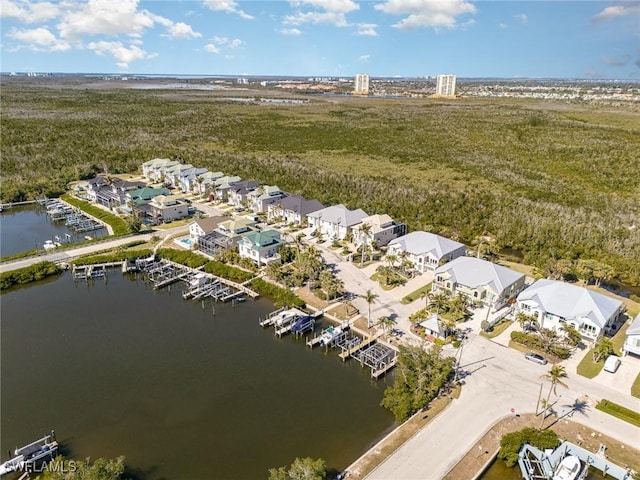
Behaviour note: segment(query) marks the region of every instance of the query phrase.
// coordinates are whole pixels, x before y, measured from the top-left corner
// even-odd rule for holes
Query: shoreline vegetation
[[[4,81],[1,102],[3,167],[2,174],[2,201],[61,194],[69,181],[91,177],[95,174],[136,172],[141,162],[156,157],[173,157],[212,170],[223,170],[331,204],[341,203],[373,213],[385,213],[409,225],[410,230],[427,230],[470,244],[480,236],[490,237],[507,257],[536,267],[542,275],[571,276],[579,271],[593,282],[615,278],[631,285],[640,286],[640,203],[635,181],[640,147],[637,106],[627,105],[615,110],[597,104],[505,99],[402,99],[313,98],[303,105],[236,104],[214,92],[84,88],[43,81]]]

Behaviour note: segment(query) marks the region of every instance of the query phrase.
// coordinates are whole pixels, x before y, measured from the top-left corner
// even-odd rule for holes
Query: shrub
[[[125,220],[113,214],[82,200],[73,197],[67,194],[63,194],[60,198],[69,204],[82,210],[89,215],[108,224],[112,227],[114,236],[122,236],[131,233],[130,227]]]
[[[498,457],[504,459],[508,468],[513,466],[517,463],[519,450],[525,444],[529,444],[543,450],[546,449],[552,449],[558,446],[560,442],[556,433],[551,430],[541,430],[530,427],[527,427],[522,430],[505,434],[501,439]]]
[[[140,250],[118,251],[111,253],[82,257],[73,262],[78,265],[85,265],[107,263],[129,260],[148,257],[152,254],[152,249],[138,249]]]
[[[607,413],[635,426],[640,427],[640,413],[617,404],[605,399],[604,399],[597,403],[596,408],[597,409],[606,413]]]
[[[210,261],[205,264],[204,271],[223,278],[240,283],[244,282],[252,278],[253,274],[229,265],[216,261]]]
[[[0,290],[4,290],[10,288],[15,285],[25,284],[43,279],[49,276],[61,274],[62,269],[52,262],[47,261],[43,261],[27,267],[7,272],[0,273]]]
[[[166,248],[159,248],[156,253],[159,257],[193,268],[197,268],[205,265],[208,261],[206,258],[190,251],[177,250]]]
[[[251,283],[251,288],[261,295],[271,298],[277,306],[292,306],[302,308],[305,306],[305,302],[289,290],[279,287],[259,278],[255,278]]]

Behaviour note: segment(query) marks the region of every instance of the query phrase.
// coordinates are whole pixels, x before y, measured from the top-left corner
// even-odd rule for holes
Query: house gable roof
[[[564,282],[546,279],[540,279],[518,295],[517,300],[522,301],[530,300],[535,302],[547,312],[567,319],[576,318],[588,318],[602,329],[608,320],[622,305],[621,301],[588,289]]]
[[[280,233],[274,230],[266,230],[264,231],[259,231],[249,232],[242,235],[243,241],[252,243],[252,247],[262,247],[271,245],[281,243],[280,237]]]
[[[431,254],[438,260],[466,245],[429,232],[420,231],[416,231],[395,239],[389,243],[389,247],[396,245],[403,250],[414,255]]]
[[[282,199],[281,198],[280,205],[283,211],[291,211],[299,214],[303,216],[308,215],[308,214],[325,208],[324,205],[315,199],[308,200],[299,195],[293,195]]]
[[[225,221],[226,217],[220,216],[213,216],[211,217],[203,218],[195,220],[195,222],[206,234],[211,232],[217,228],[219,224]]]
[[[360,209],[354,210],[350,210],[343,205],[339,204],[322,209],[308,214],[309,217],[321,219],[322,221],[334,224],[339,224],[346,227],[350,227],[358,223],[369,216],[366,212]]]
[[[506,267],[494,264],[495,263],[472,257],[458,257],[450,262],[435,269],[435,276],[445,273],[449,274],[453,281],[473,289],[485,286],[489,287],[496,292],[500,293],[508,287],[524,277],[524,275]]]
[[[629,326],[627,330],[626,335],[640,335],[640,314],[638,314],[635,318],[631,325]]]

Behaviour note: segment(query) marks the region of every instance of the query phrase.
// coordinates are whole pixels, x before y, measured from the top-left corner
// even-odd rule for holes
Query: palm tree
[[[359,229],[359,233],[362,249],[362,254],[361,259],[360,266],[362,266],[364,258],[366,246],[368,242],[367,241],[371,232],[371,227],[368,223],[363,223]]]
[[[371,329],[371,305],[378,299],[379,295],[376,294],[369,289],[363,297],[367,303],[368,305],[368,314],[367,327]]]
[[[449,302],[448,295],[443,291],[439,291],[430,296],[430,301],[428,306],[432,307],[436,307],[436,313],[440,313],[441,308],[447,306]]]
[[[389,265],[389,267],[393,267],[398,260],[398,256],[394,254],[389,254],[385,256],[386,260]]]
[[[377,322],[377,326],[379,326],[384,330],[382,331],[386,334],[387,330],[391,328],[395,323],[392,319],[387,316],[383,316],[379,318]]]
[[[301,260],[301,249],[304,244],[303,239],[305,234],[301,233],[294,237],[294,243],[296,247],[297,251],[297,261],[300,262]]]
[[[548,373],[543,375],[541,378],[546,379],[551,381],[551,385],[549,391],[546,401],[546,405],[543,411],[543,416],[541,426],[542,429],[542,424],[546,416],[546,413],[550,405],[549,401],[552,391],[554,395],[557,395],[557,386],[560,385],[568,389],[568,385],[561,380],[563,378],[567,378],[568,376],[566,372],[565,367],[554,363]]]

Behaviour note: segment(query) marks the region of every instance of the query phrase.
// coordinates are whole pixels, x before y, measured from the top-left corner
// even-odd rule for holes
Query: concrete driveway
[[[621,364],[615,373],[607,372],[603,369],[592,381],[624,394],[630,394],[630,390],[633,383],[640,373],[640,359],[632,356],[621,357]]]

